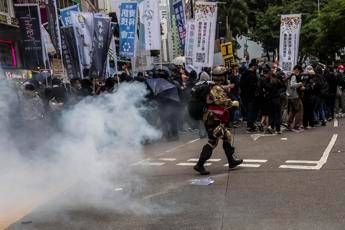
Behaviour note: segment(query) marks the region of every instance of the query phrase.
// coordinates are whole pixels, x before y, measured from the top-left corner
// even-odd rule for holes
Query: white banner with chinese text
[[[144,29],[144,38],[145,50],[149,51],[150,50],[160,50],[161,48],[161,44],[160,17],[160,10],[159,5],[160,1],[158,0],[145,0],[139,3],[140,21],[142,27],[143,25]]]
[[[195,29],[196,39],[194,43],[193,66],[198,68],[203,67],[212,67],[213,65],[214,50],[215,42],[216,23],[217,17],[217,3],[213,2],[196,2],[194,11],[195,15],[194,20],[195,18]]]
[[[292,14],[288,15],[282,15],[281,18],[280,39],[279,60],[279,64],[281,68],[284,72],[292,72],[294,66],[297,64],[298,60],[299,43],[301,26],[302,21],[301,14]]]
[[[195,40],[196,38],[195,24],[194,20],[188,20],[186,23],[186,31],[187,31],[186,35],[185,52],[186,66],[190,65],[193,66],[194,47]]]

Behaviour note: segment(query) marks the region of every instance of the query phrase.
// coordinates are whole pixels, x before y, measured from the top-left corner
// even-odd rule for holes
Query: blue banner
[[[132,2],[128,3],[122,3],[120,7],[120,16],[119,29],[120,33],[119,50],[120,56],[129,57],[133,57],[135,54],[135,47],[137,24],[137,14],[138,4],[135,2]]]
[[[60,9],[60,19],[63,26],[70,26],[72,25],[71,16],[71,12],[77,12],[81,11],[79,9],[79,5],[75,5],[62,9]]]
[[[184,52],[185,47],[186,31],[186,22],[185,15],[184,4],[182,0],[176,0],[173,4],[173,8],[175,16],[178,33],[180,41],[180,45],[183,52]]]

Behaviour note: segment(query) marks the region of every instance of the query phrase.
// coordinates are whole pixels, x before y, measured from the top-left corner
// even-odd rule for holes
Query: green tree
[[[268,52],[272,52],[279,47],[280,25],[280,15],[285,14],[302,13],[302,23],[300,45],[300,56],[305,57],[309,55],[315,55],[318,51],[315,43],[318,39],[320,32],[318,21],[318,12],[317,14],[318,6],[317,1],[313,0],[298,0],[288,1],[267,1],[261,4],[263,11],[256,12],[255,23],[251,24],[249,36],[256,41],[261,42],[264,48]],[[326,1],[321,1],[321,6],[323,6]]]
[[[249,10],[247,5],[245,1],[237,0],[226,0],[224,4],[219,5],[218,16],[218,21],[222,23],[221,31],[224,35],[231,31],[230,37],[237,37],[238,35],[242,35],[247,33],[249,27],[248,22],[248,18]],[[226,31],[227,29],[227,17],[229,22],[228,27],[230,31]]]
[[[321,32],[318,38],[315,43],[318,47],[320,51],[319,57],[326,61],[333,61],[335,53],[339,53],[340,49],[344,48],[345,46],[345,0],[330,0],[326,6],[322,9],[320,14],[318,18],[318,23],[320,24]]]

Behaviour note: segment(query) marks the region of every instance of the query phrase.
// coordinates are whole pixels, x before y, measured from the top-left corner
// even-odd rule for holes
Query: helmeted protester
[[[228,127],[229,121],[229,108],[234,107],[232,106],[239,107],[239,101],[232,101],[227,95],[226,91],[221,86],[226,80],[227,69],[223,66],[218,66],[213,69],[213,76],[214,84],[210,85],[209,92],[207,98],[207,109],[204,114],[203,117],[204,122],[208,136],[208,143],[204,145],[198,161],[194,168],[198,172],[202,175],[206,175],[210,173],[204,168],[205,162],[211,157],[213,150],[217,146],[219,139],[223,139],[223,147],[224,151],[229,163],[229,168],[233,168],[241,164],[244,160],[239,160],[234,157],[235,149],[231,144],[232,135]]]

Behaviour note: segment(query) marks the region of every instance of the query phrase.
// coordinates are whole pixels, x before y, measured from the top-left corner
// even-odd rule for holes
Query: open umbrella
[[[178,94],[177,87],[173,84],[164,79],[160,78],[154,78],[150,79],[147,79],[146,82],[148,86],[151,90],[152,92],[157,98],[168,99],[173,101],[180,102],[180,99]]]
[[[186,60],[184,56],[180,56],[175,58],[174,58],[172,62],[174,65],[181,66],[185,64],[186,62]]]

